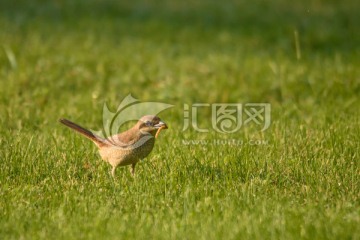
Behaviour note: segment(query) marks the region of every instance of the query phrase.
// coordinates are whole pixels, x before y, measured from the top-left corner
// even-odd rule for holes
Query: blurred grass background
[[[253,239],[359,239],[360,210],[359,205],[359,151],[360,41],[358,1],[313,1],[289,2],[284,0],[266,1],[110,1],[0,1],[0,159],[0,239],[54,238],[63,239],[122,238]],[[132,179],[127,169],[121,169],[115,182],[110,178],[108,166],[100,160],[92,144],[59,125],[59,117],[67,117],[91,129],[98,129],[102,124],[102,106],[107,101],[113,110],[128,93],[142,101],[156,101],[174,104],[174,108],[160,115],[172,127],[162,134],[152,155],[139,166],[137,179]],[[181,132],[183,121],[183,103],[270,102],[272,107],[272,125],[264,134],[250,133],[245,129],[233,135],[199,134],[192,131]],[[240,147],[184,145],[183,139],[215,139],[224,138],[245,139],[254,137],[267,140],[270,144],[262,146],[245,145]]]

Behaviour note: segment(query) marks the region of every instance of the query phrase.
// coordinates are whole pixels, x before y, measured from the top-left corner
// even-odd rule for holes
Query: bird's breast
[[[140,139],[132,144],[126,146],[122,145],[117,146],[116,144],[99,148],[99,152],[103,160],[107,161],[112,164],[121,165],[127,165],[135,163],[149,155],[154,146],[155,138],[153,137],[145,139]]]

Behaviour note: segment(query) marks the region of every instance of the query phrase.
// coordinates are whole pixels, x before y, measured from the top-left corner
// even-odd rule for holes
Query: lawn
[[[294,2],[284,0],[264,1],[123,1],[107,0],[9,1],[1,0],[0,8],[0,239],[271,239],[360,239],[360,13],[360,3],[354,0],[334,1],[309,0]],[[111,177],[109,165],[102,161],[94,144],[60,124],[57,119],[65,117],[90,129],[99,130],[103,125],[103,106],[105,102],[113,112],[128,93],[142,102],[160,102],[175,105],[159,115],[170,127],[161,133],[152,154],[137,166],[137,174],[133,179],[128,167],[118,168],[115,180]],[[254,125],[244,125],[234,133],[219,133],[212,128],[210,108],[199,109],[199,126],[210,131],[203,133],[191,127],[183,131],[185,104],[191,107],[198,103],[211,104],[220,103],[269,103],[271,107],[271,125],[264,131]]]

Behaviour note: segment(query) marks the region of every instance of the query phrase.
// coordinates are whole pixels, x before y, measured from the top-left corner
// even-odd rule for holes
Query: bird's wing
[[[138,141],[141,137],[141,134],[139,130],[135,129],[132,128],[122,133],[118,134],[112,136],[107,138],[107,142],[108,141],[115,145],[119,146],[124,147],[132,145]]]

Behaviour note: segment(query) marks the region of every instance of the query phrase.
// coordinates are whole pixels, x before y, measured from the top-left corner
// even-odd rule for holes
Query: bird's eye
[[[152,123],[149,121],[147,121],[145,122],[146,126],[152,126]]]

